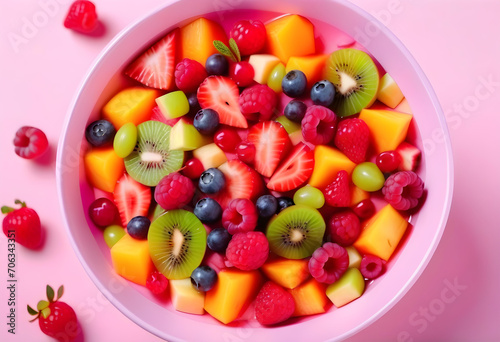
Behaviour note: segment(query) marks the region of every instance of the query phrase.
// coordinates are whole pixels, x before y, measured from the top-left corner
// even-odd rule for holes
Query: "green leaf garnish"
[[[1,211],[3,214],[7,214],[15,210],[16,209],[7,206],[3,206],[1,207]]]
[[[38,315],[38,311],[35,310],[28,305],[27,304],[27,309],[29,313],[29,314],[33,316]]]
[[[47,316],[49,316],[51,312],[50,308],[46,307],[48,308],[43,309],[41,312],[41,314],[45,319],[49,317]]]
[[[235,55],[238,63],[239,62],[241,61],[241,55],[238,47],[234,39],[230,37],[229,44],[232,51]]]
[[[222,42],[218,40],[214,40],[213,43],[214,47],[216,48],[219,53],[231,59],[232,61],[237,62],[236,58],[231,50]]]
[[[46,291],[47,298],[50,303],[52,303],[54,298],[54,290],[48,285],[47,284]]]
[[[57,297],[56,301],[61,298],[64,292],[64,287],[65,286],[61,285],[58,290],[57,293]]]
[[[45,309],[49,306],[50,303],[48,301],[42,300],[38,302],[37,306],[37,310],[40,311],[44,310]]]

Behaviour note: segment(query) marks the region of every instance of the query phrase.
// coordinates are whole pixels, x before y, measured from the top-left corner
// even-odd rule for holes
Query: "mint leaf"
[[[29,314],[33,316],[38,315],[38,311],[35,310],[28,305],[27,304],[27,309],[29,313]]]
[[[238,47],[237,44],[233,38],[230,38],[229,43],[231,49],[234,53],[236,57],[238,63],[239,62],[241,61],[241,55]]]
[[[7,206],[3,206],[1,207],[1,211],[3,214],[7,214],[15,210],[15,209],[12,208]]]
[[[47,298],[50,303],[52,303],[54,298],[54,290],[48,285],[47,284],[46,290]]]
[[[214,40],[213,43],[214,47],[216,48],[219,53],[227,57],[228,57],[235,62],[237,62],[236,58],[231,50],[222,42],[218,40]]]
[[[57,293],[57,297],[56,301],[61,298],[64,292],[64,287],[65,286],[61,285],[58,290]]]

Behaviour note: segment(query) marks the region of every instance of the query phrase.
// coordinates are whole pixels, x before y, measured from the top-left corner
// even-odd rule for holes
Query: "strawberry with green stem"
[[[3,220],[2,226],[4,234],[10,239],[15,239],[16,242],[28,248],[34,249],[40,246],[42,239],[42,232],[40,219],[35,210],[27,207],[25,202],[19,200],[15,200],[15,204],[19,204],[21,207],[17,209],[6,206],[1,206],[1,212],[6,215]]]
[[[62,297],[64,291],[64,287],[60,286],[57,292],[57,297],[54,299],[55,294],[53,288],[47,285],[46,290],[47,300],[42,300],[37,303],[37,311],[28,305],[27,309],[30,315],[37,316],[29,322],[32,322],[38,319],[40,328],[43,333],[60,341],[72,341],[78,336],[78,327],[77,318],[74,310],[67,304],[58,300]]]

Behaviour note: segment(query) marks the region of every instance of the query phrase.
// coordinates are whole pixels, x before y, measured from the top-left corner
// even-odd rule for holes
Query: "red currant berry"
[[[395,151],[386,151],[379,154],[376,159],[376,164],[381,171],[387,173],[395,171],[397,169],[401,162],[401,156]]]
[[[373,203],[370,199],[365,199],[356,204],[352,209],[357,216],[362,220],[367,219],[374,215],[375,211],[375,207]]]
[[[185,163],[185,167],[182,170],[183,175],[191,179],[196,179],[200,177],[204,170],[204,168],[200,160],[196,158],[191,158]]]
[[[99,198],[92,202],[89,208],[89,215],[91,219],[94,224],[100,227],[105,227],[110,225],[114,222],[118,212],[115,204],[110,200],[106,198]]]
[[[240,160],[248,164],[252,163],[254,160],[256,151],[255,147],[252,143],[246,142],[241,142],[236,148],[236,152]]]
[[[216,131],[214,135],[214,143],[225,152],[230,152],[230,153],[234,152],[237,145],[241,142],[241,138],[235,130],[227,127],[223,127]]]
[[[253,81],[254,75],[255,75],[253,67],[251,64],[245,61],[234,63],[230,65],[229,75],[232,80],[240,87],[245,87],[250,85]]]

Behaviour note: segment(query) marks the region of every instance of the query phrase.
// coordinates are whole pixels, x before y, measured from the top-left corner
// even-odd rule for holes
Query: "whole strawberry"
[[[344,120],[339,123],[334,140],[335,145],[352,161],[358,164],[365,161],[369,143],[370,133],[368,125],[362,120],[358,118],[352,118]]]
[[[57,292],[57,297],[54,301],[54,290],[48,284],[46,288],[47,300],[40,300],[37,305],[37,310],[35,310],[28,305],[27,308],[30,315],[37,317],[29,322],[32,322],[38,319],[40,328],[43,333],[60,341],[72,341],[77,337],[79,328],[75,311],[66,303],[59,301],[64,291],[64,287],[60,286]]]
[[[35,210],[27,207],[25,202],[19,200],[15,200],[15,204],[20,204],[21,206],[18,210],[10,207],[4,206],[1,208],[1,212],[6,215],[3,220],[3,232],[7,237],[15,239],[16,242],[28,248],[34,249],[41,245],[42,237],[42,231],[39,217]]]
[[[348,207],[350,203],[351,199],[349,184],[349,175],[344,169],[338,172],[335,180],[326,187],[323,192],[325,197],[325,200],[327,204],[333,207]]]
[[[269,281],[263,285],[256,298],[255,303],[255,314],[258,322],[264,325],[270,325],[279,323],[284,321],[291,317],[295,310],[295,303],[292,295],[280,286],[271,281]]]

